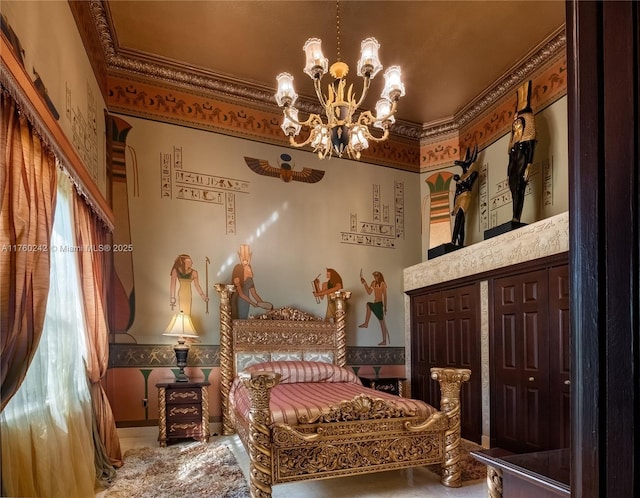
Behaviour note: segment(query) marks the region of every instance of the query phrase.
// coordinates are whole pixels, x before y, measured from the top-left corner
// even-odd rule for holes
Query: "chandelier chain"
[[[339,0],[336,0],[336,35],[337,51],[336,49],[337,57],[337,61],[341,61],[340,50],[340,7]]]

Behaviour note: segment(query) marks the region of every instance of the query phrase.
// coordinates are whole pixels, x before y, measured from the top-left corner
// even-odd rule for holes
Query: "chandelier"
[[[337,58],[328,70],[328,60],[322,54],[320,38],[309,38],[303,47],[306,58],[305,72],[313,81],[315,92],[327,118],[325,123],[319,114],[311,113],[305,121],[299,120],[299,112],[295,105],[298,96],[293,87],[293,76],[287,72],[280,73],[277,77],[278,87],[275,97],[278,104],[283,110],[284,118],[281,126],[291,145],[298,148],[310,145],[321,160],[334,154],[341,158],[345,153],[350,159],[360,159],[361,152],[369,147],[369,142],[382,142],[388,138],[390,125],[394,123],[398,99],[405,94],[404,86],[401,80],[401,70],[399,66],[391,66],[384,73],[384,87],[375,108],[375,116],[368,110],[361,111],[356,118],[355,113],[359,109],[368,93],[371,81],[383,69],[378,56],[380,45],[373,36],[362,41],[360,58],[357,64],[357,75],[363,79],[363,88],[359,100],[354,94],[352,83],[347,89],[346,77],[350,67],[340,59],[340,21],[338,0],[336,4]],[[327,70],[334,79],[328,86],[327,94],[322,94],[321,81]],[[304,126],[309,129],[309,136],[302,143],[295,140]]]

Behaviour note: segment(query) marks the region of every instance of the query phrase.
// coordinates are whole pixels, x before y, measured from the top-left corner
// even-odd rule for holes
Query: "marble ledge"
[[[455,251],[404,269],[404,288],[405,292],[472,275],[569,251],[569,213],[566,212],[525,226],[516,230],[474,244]]]

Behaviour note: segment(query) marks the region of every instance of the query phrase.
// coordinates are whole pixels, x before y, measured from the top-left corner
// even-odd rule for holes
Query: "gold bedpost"
[[[218,283],[213,286],[220,295],[220,344],[219,353],[220,361],[221,383],[220,391],[221,395],[222,423],[222,435],[229,435],[235,432],[231,422],[228,398],[233,378],[232,334],[231,304],[230,301],[231,294],[235,291],[235,286],[230,284],[222,284]]]
[[[337,351],[336,355],[335,364],[342,367],[346,367],[346,319],[345,321],[347,302],[351,295],[350,291],[340,290],[330,294],[329,298],[335,302],[336,308],[335,316],[336,320],[336,342],[335,346]]]
[[[462,476],[460,462],[461,430],[460,417],[460,392],[462,383],[470,379],[471,371],[467,369],[441,368],[431,368],[431,378],[440,382],[441,398],[441,411],[445,413],[449,420],[449,426],[445,433],[445,457],[442,467],[441,484],[450,487],[460,487],[462,482]]]
[[[249,419],[249,426],[250,490],[252,498],[271,498],[272,492],[273,476],[272,472],[273,464],[272,445],[270,434],[271,416],[269,407],[270,395],[270,390],[280,382],[281,374],[272,372],[243,372],[238,375],[248,390],[251,404]]]

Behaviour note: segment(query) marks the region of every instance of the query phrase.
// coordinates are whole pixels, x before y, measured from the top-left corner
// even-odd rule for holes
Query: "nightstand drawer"
[[[181,389],[177,389],[173,389],[167,390],[166,401],[168,405],[172,404],[189,403],[201,403],[201,388],[193,388]]]
[[[194,419],[199,420],[202,415],[202,409],[201,405],[177,404],[175,405],[167,405],[166,412],[167,410],[167,417],[168,421]]]
[[[167,438],[186,438],[199,437],[203,435],[202,426],[201,421],[196,420],[194,421],[177,421],[173,422],[169,421],[167,423]]]

